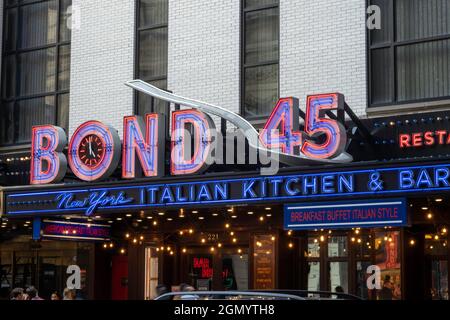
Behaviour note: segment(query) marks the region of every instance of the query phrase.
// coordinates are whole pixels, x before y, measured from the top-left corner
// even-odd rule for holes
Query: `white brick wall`
[[[134,63],[134,39],[135,5],[133,0],[107,0],[97,1],[73,0],[74,8],[80,7],[80,28],[72,30],[70,105],[70,135],[74,132],[77,126],[86,121],[94,119],[110,124],[122,134],[122,116],[132,114],[133,99],[132,90],[123,84],[127,81],[133,79],[134,75],[133,69]]]
[[[306,94],[323,93],[338,91],[344,94],[349,105],[359,116],[364,116],[367,103],[366,84],[366,40],[365,17],[365,0],[316,0],[312,1],[302,0],[280,0],[280,96],[296,96],[300,99],[301,107],[304,109]]]
[[[298,96],[303,108],[306,94],[339,91],[345,95],[350,106],[360,115],[365,115],[366,101],[365,14],[365,3],[361,0],[349,0],[344,3],[338,0],[280,0],[280,96]],[[122,116],[132,113],[133,107],[132,90],[124,86],[124,82],[133,78],[135,0],[86,1],[73,0],[73,5],[81,8],[81,25],[79,30],[75,29],[72,34],[70,134],[84,121],[95,119],[111,124],[121,132]],[[240,109],[240,1],[207,0],[169,0],[168,88],[177,94],[222,106],[237,113]]]
[[[360,115],[365,115],[366,103],[365,3],[361,0],[349,0],[344,3],[338,0],[318,0],[314,1],[280,0],[280,96],[298,96],[303,106],[307,94],[335,91],[340,91],[345,95],[350,106]],[[240,1],[227,1],[213,0],[209,1],[169,0],[169,33],[168,88],[178,94],[222,106],[239,113],[240,41],[239,37]]]
[[[189,0],[169,0],[168,89],[179,95],[218,105],[239,113],[240,35],[239,25],[240,17],[240,1],[206,0],[193,1]]]

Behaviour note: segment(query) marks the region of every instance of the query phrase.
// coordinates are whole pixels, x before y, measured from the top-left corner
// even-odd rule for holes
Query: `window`
[[[279,97],[279,8],[277,0],[265,0],[261,1],[251,0],[243,0],[243,12],[242,53],[242,102],[243,108],[242,112],[245,117],[250,118],[262,117],[270,114]]]
[[[370,4],[381,7],[381,29],[369,31],[369,98],[371,107],[426,101],[448,99],[450,94],[450,2],[446,0],[371,0]]]
[[[340,292],[353,294],[366,299],[373,300],[377,299],[382,300],[397,300],[402,298],[401,283],[401,270],[402,240],[400,231],[389,229],[363,229],[357,228],[351,231],[340,230],[309,232],[304,244],[305,248],[305,265],[307,269],[307,273],[303,283],[303,289],[314,291]],[[368,277],[372,274],[369,267],[375,265],[380,268],[382,289],[373,290],[367,287]],[[338,295],[329,295],[334,299]]]
[[[41,241],[42,248],[38,250],[30,248],[29,243],[29,234],[15,234],[16,236],[8,241],[0,243],[0,300],[9,299],[11,290],[17,287],[26,288],[33,285],[39,288],[39,296],[48,300],[55,291],[62,293],[66,286],[66,282],[69,275],[65,272],[69,266],[74,264],[74,258],[81,270],[81,289],[76,291],[79,297],[85,299],[93,299],[93,291],[89,284],[94,282],[93,265],[93,259],[95,247],[95,243],[68,241]]]
[[[25,144],[30,142],[32,126],[42,124],[56,124],[64,128],[68,127],[70,69],[70,40],[71,34],[68,23],[70,0],[27,1],[19,0],[9,0],[5,2],[4,23],[3,57],[0,118],[0,145],[5,146],[17,144]]]
[[[157,87],[163,89],[167,89],[167,71],[168,49],[168,0],[137,0],[137,8],[138,16],[136,38],[137,47],[136,62],[136,77]],[[163,107],[165,102],[161,101],[155,101],[150,97],[141,93],[137,93],[136,108],[136,114],[143,115],[152,111],[153,107]]]

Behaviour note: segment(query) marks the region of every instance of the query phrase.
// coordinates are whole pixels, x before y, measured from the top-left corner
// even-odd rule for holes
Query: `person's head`
[[[338,293],[344,293],[344,290],[342,286],[338,286],[335,288],[335,292]]]
[[[58,292],[54,291],[56,292],[53,292],[51,296],[51,300],[61,300],[61,298]]]
[[[65,288],[63,294],[63,299],[66,300],[75,300],[76,296],[76,291],[73,289]]]
[[[195,291],[195,288],[192,286],[188,284],[184,283],[180,284],[180,291],[183,292],[190,292]]]
[[[31,286],[26,289],[26,293],[30,299],[36,298],[38,296],[38,292],[36,288],[33,286]]]
[[[21,288],[16,288],[11,291],[11,299],[14,300],[23,300],[23,289]]]
[[[170,292],[169,287],[164,284],[159,284],[158,286],[157,284],[156,291],[158,296],[161,296],[162,295]]]

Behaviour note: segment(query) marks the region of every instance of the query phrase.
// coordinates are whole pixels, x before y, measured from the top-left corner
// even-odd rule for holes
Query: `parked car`
[[[334,292],[324,291],[313,291],[303,290],[275,289],[273,290],[266,290],[262,291],[256,290],[251,290],[254,292],[263,292],[281,294],[285,294],[298,296],[307,300],[364,300],[357,296],[351,294]]]
[[[155,300],[306,300],[303,298],[298,295],[293,295],[281,293],[266,292],[250,291],[194,291],[192,292],[173,292],[164,294],[154,299]]]

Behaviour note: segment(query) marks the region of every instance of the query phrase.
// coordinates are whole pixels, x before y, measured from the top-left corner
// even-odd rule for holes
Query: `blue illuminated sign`
[[[99,207],[105,208],[109,207],[113,208],[119,206],[125,205],[132,202],[134,198],[127,198],[123,192],[120,192],[116,195],[109,195],[107,191],[103,191],[99,192],[91,192],[87,197],[80,199],[76,199],[75,194],[70,192],[60,193],[55,199],[57,203],[57,209],[81,209],[85,210],[85,214],[89,216],[94,213],[97,209]]]
[[[450,189],[450,163],[439,165],[380,168],[372,170],[333,171],[271,176],[251,176],[227,179],[205,180],[200,179],[179,183],[141,184],[124,184],[117,186],[79,189],[67,187],[63,189],[45,189],[23,192],[5,191],[5,211],[7,215],[74,214],[83,214],[90,215],[95,212],[132,210],[159,207],[177,207],[192,205],[215,205],[266,202],[280,202],[339,197],[393,196],[408,193],[439,192]]]
[[[335,229],[340,228],[395,226],[403,226],[407,225],[407,211],[405,199],[387,199],[381,200],[357,200],[333,202],[313,203],[293,204],[285,205],[284,210],[284,229],[289,230]]]

